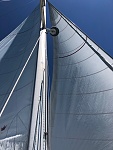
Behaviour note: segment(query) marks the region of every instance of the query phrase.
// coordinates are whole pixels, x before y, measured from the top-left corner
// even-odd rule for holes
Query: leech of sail
[[[16,86],[18,83],[27,65],[36,47],[38,43],[41,36],[40,34],[40,36],[36,42],[27,60],[21,72],[20,73],[20,74],[17,79],[8,97],[0,113],[0,117],[1,117],[10,99],[16,87]]]

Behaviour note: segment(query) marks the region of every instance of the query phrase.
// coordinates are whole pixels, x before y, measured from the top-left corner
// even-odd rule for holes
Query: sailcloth
[[[53,6],[49,2],[50,16],[52,26],[56,26],[59,30],[59,35],[53,38],[54,45],[53,52],[53,61],[54,59],[53,68],[53,74],[51,95],[50,108],[50,115],[49,138],[49,146],[51,150],[113,150],[113,59],[110,57],[97,45],[75,25],[70,21]]]
[[[28,146],[28,143],[30,126],[32,107],[34,91],[35,76],[36,70],[36,66],[38,51],[38,44],[37,44],[32,55],[23,72],[5,108],[1,115],[0,120],[0,149],[3,150],[14,150],[19,149],[26,150]],[[0,42],[0,112],[1,112],[6,103],[6,101],[12,90],[25,64],[36,42],[39,37],[40,23],[40,7],[38,6],[32,13],[29,17],[24,20],[18,27],[5,38]]]

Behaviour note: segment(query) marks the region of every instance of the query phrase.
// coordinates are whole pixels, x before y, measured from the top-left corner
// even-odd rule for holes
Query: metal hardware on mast
[[[40,4],[41,20],[41,24],[40,28],[42,28],[42,30],[40,32],[39,51],[38,49],[37,69],[36,74],[35,88],[34,93],[33,108],[32,113],[31,126],[30,131],[29,146],[28,150],[32,150],[34,145],[34,149],[36,147],[41,150],[47,150],[47,49],[46,32],[46,0],[40,0]],[[35,130],[37,117],[37,113],[38,107],[40,100],[39,101],[40,93],[40,86],[43,80],[43,87],[44,85],[43,92],[42,100],[43,102],[43,107],[42,109],[43,113],[41,119],[42,117],[42,123],[41,128],[42,126],[40,142],[40,146],[39,146],[35,144],[39,144],[35,141],[35,142],[33,141],[35,134],[36,136]]]
[[[59,33],[59,29],[58,28],[53,26],[54,27],[49,28],[51,29],[47,28],[46,27],[46,32],[51,34],[53,36],[57,36]]]
[[[44,102],[45,108],[43,108],[44,117],[43,120],[44,118],[43,122],[44,120],[43,124],[44,122],[43,127],[44,125],[43,134],[43,140],[45,141],[43,149],[47,150],[47,140],[48,136],[47,125],[47,117],[48,119],[47,114],[47,84],[48,86],[47,81],[48,83],[47,79],[48,81],[47,77],[48,79],[47,74],[47,48],[46,33],[46,0],[41,0],[40,4],[41,2],[41,26],[42,30],[39,32],[41,33],[43,32],[45,38],[42,39],[42,44],[43,42],[44,46],[42,50],[43,51],[44,51],[45,60],[45,64],[44,68],[45,66],[44,70],[45,68],[44,77],[45,80],[44,85]]]
[[[46,27],[46,0],[40,0],[40,4],[41,18],[41,28],[45,29]]]
[[[42,127],[43,125],[42,136],[42,145],[43,145],[41,149],[41,150],[44,149],[42,150],[47,150],[47,47],[46,32],[46,0],[40,0],[40,4],[41,16],[41,27],[42,31],[41,29],[40,34],[42,34],[43,35],[41,39],[40,38],[39,46],[39,50],[43,51],[42,52],[43,57],[42,55],[42,57],[45,59],[43,68],[44,72],[44,89],[43,94],[44,92],[43,97],[43,118],[42,116],[43,121],[41,122],[43,122]]]

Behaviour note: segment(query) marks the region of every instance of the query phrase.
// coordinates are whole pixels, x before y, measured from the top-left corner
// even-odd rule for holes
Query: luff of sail
[[[15,84],[23,68],[31,53],[32,49],[34,48],[34,52],[33,53],[21,77],[18,82],[18,83],[9,100],[0,118],[0,149],[5,150],[9,149],[14,150],[21,149],[26,150],[28,147],[28,142],[30,126],[32,107],[34,93],[35,75],[37,63],[38,47],[38,43],[35,48],[34,47],[36,43],[39,37],[40,23],[40,7],[38,6],[27,19],[20,24],[16,29],[0,42],[0,111],[1,111],[6,101],[6,100]]]
[[[97,45],[86,35],[76,26],[70,21],[53,6],[49,2],[50,15],[52,26],[56,26],[60,31],[58,36],[53,38],[54,43],[53,60],[54,58],[53,70],[52,89],[51,93],[50,112],[51,116],[50,117],[49,140],[49,146],[51,150],[104,150],[112,150],[113,148],[113,92],[113,59],[110,57]]]

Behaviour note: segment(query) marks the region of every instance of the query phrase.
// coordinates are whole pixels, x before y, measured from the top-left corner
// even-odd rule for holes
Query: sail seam
[[[37,23],[30,28],[29,28],[26,30],[22,32],[18,32],[20,33],[10,35],[8,38],[12,36],[18,35],[25,33],[34,28],[39,22],[37,22]],[[38,16],[38,18],[39,18],[39,17]],[[14,37],[12,37],[12,38],[13,38]]]
[[[59,95],[82,95],[95,94],[99,93],[108,92],[113,90],[113,88],[105,90],[101,91],[97,91],[88,93],[74,93],[76,94],[70,93],[66,94],[65,92],[65,94],[59,93],[56,94]]]
[[[75,31],[69,38],[64,41],[59,42],[58,44],[60,44],[64,43],[72,38],[76,33]]]
[[[27,65],[36,47],[39,41],[40,37],[39,37],[36,43],[35,44],[35,45],[32,50],[26,62],[25,63],[25,64],[20,73],[11,91],[3,107],[0,112],[0,118],[5,109],[10,99],[10,98],[12,95],[16,87],[16,86],[18,83]],[[41,35],[40,34],[40,36],[41,36]]]
[[[22,123],[26,130],[28,130],[25,124],[21,118],[20,117],[18,113],[16,117],[19,118],[19,119]]]
[[[32,83],[34,81],[32,81],[28,83],[14,91],[14,93],[24,88]],[[6,95],[10,93],[11,92],[7,92],[7,93],[0,94],[0,96]]]
[[[20,68],[24,68],[22,67],[25,65],[21,66],[16,69],[9,71],[10,72],[1,73],[0,76],[2,75],[11,73],[16,71],[20,69]],[[31,60],[33,59],[32,57]],[[23,52],[22,54],[24,54]],[[20,55],[19,54],[19,56],[20,56]],[[16,55],[16,57],[17,57],[17,56]],[[14,60],[14,62],[15,62],[15,61]]]
[[[84,35],[88,37],[89,40],[91,40],[93,43],[96,44],[103,52],[106,53],[109,57],[113,59],[109,54],[106,53],[100,46],[97,45],[92,39],[89,38],[89,36],[83,32],[80,28],[76,25],[71,20],[67,19],[61,12],[58,11],[49,1],[48,2],[51,6],[66,21],[67,24],[70,25],[73,28],[73,30],[75,30],[75,31],[78,32],[73,28],[73,26],[80,30],[80,32],[82,32]],[[72,23],[72,25],[67,20],[69,20]],[[74,25],[72,26],[72,25]],[[84,38],[82,37],[84,39]],[[62,16],[61,15],[62,15]],[[78,33],[79,34],[79,33]],[[81,35],[80,35],[81,36]]]
[[[95,53],[94,53],[85,59],[71,64],[63,64],[61,65],[61,64],[57,66],[64,66],[76,65],[85,61],[89,59],[95,55]],[[56,59],[58,58],[53,58]]]
[[[56,78],[56,80],[67,80],[70,79],[68,80],[72,79],[83,78],[97,74],[102,72],[106,70],[107,69],[109,68],[107,67],[97,72],[84,76],[76,77],[64,78]],[[113,64],[112,63],[112,65],[113,65]]]
[[[19,117],[19,113],[23,110],[28,107],[31,107],[31,104],[29,104],[27,105],[22,108],[21,107],[21,111],[20,109],[15,116],[14,116],[9,124],[6,135],[7,138],[8,132],[14,120],[18,115]]]
[[[22,62],[24,57],[24,55],[23,55],[20,61],[19,66],[21,67]],[[28,42],[32,41],[31,40],[32,31],[31,30],[30,36]],[[17,71],[14,77],[13,78],[12,82],[14,82],[15,78],[17,74],[18,70]],[[5,105],[4,100],[6,103],[5,99],[9,100],[8,99],[8,97],[4,97],[3,102]],[[28,45],[26,43],[25,48],[25,53],[27,50]],[[8,90],[11,88],[12,84],[10,84],[9,89],[6,91],[9,92],[7,91],[11,92]],[[35,17],[34,12],[33,14],[33,18]],[[34,23],[34,19],[33,19],[33,23]],[[25,54],[24,52],[23,54]],[[22,25],[22,27],[23,27],[23,26]],[[22,29],[22,28],[21,27],[21,29]],[[23,65],[23,67],[24,67],[24,66]]]
[[[2,59],[6,60],[15,58],[20,56],[25,53],[27,52],[25,51],[21,53],[21,54],[13,56],[14,57],[6,57],[5,59],[5,57]],[[18,46],[17,44],[16,46]],[[24,48],[23,47],[23,49],[24,49]]]
[[[61,15],[55,7],[50,3],[49,3],[56,11],[70,26],[79,36],[83,39],[86,43],[97,55],[111,70],[112,72],[113,70],[113,68],[105,58],[92,47],[93,46],[89,44],[84,38],[85,37],[81,37],[83,36],[76,30],[75,29],[67,20],[62,13],[62,17]],[[73,23],[72,24],[76,27]]]
[[[55,26],[58,25],[58,24],[62,18],[60,15],[60,19],[56,22]]]
[[[89,93],[78,93],[72,94],[74,93],[67,93],[69,94],[65,93],[63,94],[61,93],[55,93],[58,95],[82,95],[95,94],[106,92],[112,91],[113,89],[112,87],[111,89],[109,89],[101,91],[97,91]]]
[[[60,58],[63,58],[71,56],[77,53],[78,52],[85,46],[86,42],[84,43],[83,44],[77,51],[75,48],[76,51],[68,55],[58,57]]]
[[[60,55],[68,53],[70,53],[76,50],[84,44],[86,42],[84,42],[77,47],[72,50],[70,50],[66,52],[58,53]]]
[[[113,139],[90,139],[82,138],[68,137],[63,137],[51,136],[54,138],[65,139],[76,140],[89,141],[103,141],[101,142],[112,141],[113,143]]]
[[[77,116],[81,115],[85,116],[86,115],[90,116],[93,115],[91,116],[100,115],[109,115],[113,114],[113,112],[107,112],[105,113],[91,113],[93,114],[89,113],[53,113],[56,115],[66,115],[64,114],[69,115],[73,115]]]
[[[61,29],[59,33],[63,32],[68,26],[68,23],[62,30]]]

